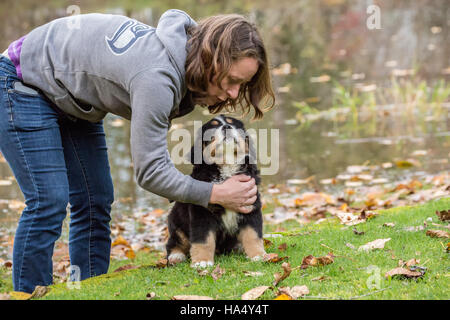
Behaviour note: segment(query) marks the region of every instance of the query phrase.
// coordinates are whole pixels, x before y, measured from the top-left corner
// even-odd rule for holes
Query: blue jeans
[[[70,119],[41,93],[23,86],[16,74],[15,67],[9,59],[0,55],[0,150],[10,166],[24,196],[26,206],[21,215],[15,235],[13,251],[13,283],[15,291],[32,292],[37,285],[52,285],[52,258],[55,241],[60,237],[68,203],[70,203],[69,253],[72,269],[79,272],[79,280],[106,273],[109,265],[111,243],[109,226],[111,206],[114,199],[113,185],[109,166],[106,142],[102,121],[95,123],[79,119]]]

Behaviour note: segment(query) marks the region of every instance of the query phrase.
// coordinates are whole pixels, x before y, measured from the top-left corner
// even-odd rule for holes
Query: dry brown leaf
[[[290,275],[291,271],[291,267],[289,263],[287,261],[282,264],[283,272],[282,276],[280,273],[275,273],[274,276],[275,279],[273,283],[274,286],[277,286],[281,281],[285,279]]]
[[[50,288],[46,286],[36,286],[32,294],[31,295],[30,299],[33,298],[40,298],[47,294],[50,290]]]
[[[260,276],[264,275],[264,273],[256,271],[257,272],[253,271],[243,271],[243,272],[245,276],[254,277]]]
[[[127,240],[123,238],[123,237],[119,235],[114,241],[111,245],[112,247],[120,245],[123,245],[127,247],[131,247],[130,246]]]
[[[211,276],[215,282],[217,280],[225,273],[225,269],[220,268],[220,265],[218,264],[215,269],[211,272]]]
[[[278,248],[280,251],[285,251],[287,248],[287,244],[285,243],[283,243],[279,245]]]
[[[322,275],[323,276],[316,277],[310,280],[313,281],[323,281],[328,279],[327,277]]]
[[[160,268],[164,268],[167,267],[168,261],[168,260],[164,258],[162,259],[161,259],[157,261],[155,266],[160,269]]]
[[[289,258],[287,256],[283,257],[279,257],[278,254],[274,253],[268,253],[270,254],[265,254],[263,258],[263,261],[266,262],[276,263],[284,260]]]
[[[189,295],[177,295],[172,297],[172,300],[215,300],[211,297],[207,296]]]
[[[131,264],[127,264],[127,265],[122,266],[114,270],[113,272],[119,272],[121,271],[135,269],[139,267]]]
[[[263,240],[264,242],[264,247],[267,248],[273,245],[273,243],[269,240],[264,238]]]
[[[146,298],[146,300],[150,300],[156,297],[156,296],[155,292],[149,292],[151,293],[147,293]]]
[[[409,260],[404,264],[408,267],[415,265],[418,265],[420,262],[421,261],[414,258],[413,258]]]
[[[242,300],[254,300],[260,297],[269,287],[270,286],[260,286],[255,288],[254,288],[244,293],[241,297]]]
[[[443,221],[449,221],[450,219],[450,210],[447,210],[439,211],[437,209],[436,214],[442,222]]]
[[[366,233],[363,231],[359,231],[355,228],[352,229],[354,234],[359,235],[363,235]]]
[[[444,238],[449,238],[450,236],[450,235],[447,231],[439,230],[427,230],[425,234],[431,237]]]
[[[383,249],[385,245],[385,243],[391,240],[391,238],[386,238],[388,239],[378,239],[361,246],[358,249],[358,251],[367,251],[375,249]]]
[[[295,286],[291,288],[289,287],[282,287],[278,289],[279,293],[279,294],[283,294],[288,296],[292,299],[298,299],[298,298],[307,294],[309,294],[309,290],[307,286],[303,285],[301,286]]]
[[[332,252],[331,252],[326,255],[327,256],[319,257],[315,257],[311,255],[304,257],[302,261],[301,268],[301,269],[305,269],[309,266],[322,266],[330,264],[334,262],[335,257]]]
[[[387,278],[390,277],[399,276],[403,276],[407,278],[415,278],[423,276],[423,273],[416,271],[411,271],[405,268],[399,267],[397,268],[395,268],[385,273],[385,277]]]
[[[383,226],[386,227],[394,227],[395,225],[395,223],[394,223],[388,222],[390,223],[384,223]]]

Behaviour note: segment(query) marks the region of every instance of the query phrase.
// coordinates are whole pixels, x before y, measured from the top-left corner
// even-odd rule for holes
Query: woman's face
[[[212,106],[220,102],[230,99],[235,100],[238,96],[241,85],[242,85],[251,80],[258,70],[259,65],[257,59],[250,57],[243,57],[232,63],[230,70],[221,83],[222,89],[214,83],[217,78],[217,75],[213,77],[213,82],[209,82],[208,89],[208,96],[195,102],[203,106]]]

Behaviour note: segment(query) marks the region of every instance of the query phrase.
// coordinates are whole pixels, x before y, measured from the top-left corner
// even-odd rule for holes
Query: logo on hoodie
[[[141,38],[147,35],[152,29],[151,27],[142,23],[138,22],[134,20],[128,20],[121,25],[115,32],[111,38],[105,36],[105,39],[109,47],[113,54],[118,55],[122,55],[129,49]]]

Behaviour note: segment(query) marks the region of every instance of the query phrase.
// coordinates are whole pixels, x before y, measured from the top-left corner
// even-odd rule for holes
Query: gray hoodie
[[[144,24],[124,16],[101,14],[87,14],[57,19],[33,30],[27,35],[23,44],[20,59],[24,83],[30,84],[41,89],[50,100],[73,119],[79,118],[94,122],[100,121],[109,112],[123,117],[131,121],[131,154],[137,183],[146,190],[172,200],[207,206],[210,198],[212,184],[196,180],[178,171],[171,161],[167,147],[167,135],[171,119],[186,112],[179,110],[179,106],[187,91],[185,77],[186,43],[188,39],[185,29],[197,23],[183,11],[173,9],[167,11],[162,15],[156,28]]]

